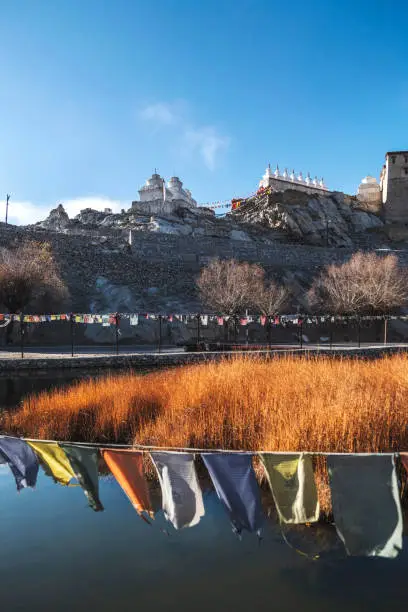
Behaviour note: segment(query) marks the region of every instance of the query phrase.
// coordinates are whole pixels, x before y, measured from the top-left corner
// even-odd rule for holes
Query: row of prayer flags
[[[327,461],[334,519],[337,532],[349,555],[396,557],[402,548],[403,523],[394,454],[343,455],[327,454]],[[91,508],[96,511],[104,510],[99,495],[98,469],[99,449],[90,445],[25,440],[8,436],[0,436],[0,463],[8,463],[15,478],[17,489],[36,486],[39,462],[58,484],[69,485],[75,479],[82,488]],[[233,529],[238,535],[244,530],[260,534],[264,519],[259,489],[252,462],[254,454],[249,452],[202,452],[200,455],[213,483],[216,493],[230,520]],[[263,452],[258,454],[265,471],[281,524],[315,523],[319,520],[320,510],[311,453],[284,454]],[[150,456],[156,470],[162,493],[162,506],[165,517],[177,529],[197,525],[205,513],[203,498],[196,470],[195,455],[187,452],[151,451]],[[147,523],[151,523],[154,515],[143,467],[143,450],[103,448],[99,451],[110,470],[137,512]],[[408,472],[408,453],[400,453],[401,460]]]
[[[138,326],[141,320],[161,320],[169,322],[179,322],[187,324],[199,320],[201,325],[205,327],[212,323],[222,326],[230,320],[242,326],[254,323],[264,326],[268,323],[274,326],[287,326],[316,325],[328,323],[343,323],[385,320],[383,316],[357,316],[327,315],[311,316],[289,315],[255,315],[238,316],[197,314],[171,314],[161,315],[150,313],[114,313],[112,314],[69,314],[23,315],[23,323],[43,323],[59,321],[71,321],[78,324],[102,324],[102,326],[109,326],[119,324],[121,320],[128,320],[131,326]],[[0,314],[0,323],[10,321],[21,322],[21,314]],[[388,320],[408,320],[408,315],[400,315],[398,316],[387,316]]]

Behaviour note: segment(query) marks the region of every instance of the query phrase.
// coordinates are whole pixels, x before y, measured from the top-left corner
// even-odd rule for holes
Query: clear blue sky
[[[154,0],[0,0],[0,200],[9,191],[15,203],[26,202],[29,219],[58,202],[87,198],[107,198],[127,206],[155,167],[167,178],[177,173],[199,202],[222,200],[254,191],[268,161],[323,177],[330,188],[354,193],[361,178],[367,174],[378,176],[386,150],[408,149],[408,2],[373,0],[323,0],[280,2],[269,0]],[[21,205],[15,213],[20,220],[24,211]]]

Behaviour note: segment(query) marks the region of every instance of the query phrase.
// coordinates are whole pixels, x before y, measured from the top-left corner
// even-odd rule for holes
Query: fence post
[[[247,348],[249,344],[249,331],[248,324],[249,326],[248,319],[248,310],[246,310],[246,331],[245,329],[246,335],[246,344]]]
[[[115,337],[116,351],[116,355],[120,354],[119,353],[119,313],[116,312],[115,315]]]
[[[271,326],[272,328],[271,321],[271,316],[268,315],[267,319],[268,325],[268,346],[270,352],[271,350]]]
[[[361,345],[361,326],[360,315],[358,315],[358,346],[360,349]]]
[[[201,341],[201,319],[200,314],[197,314],[197,344],[199,345]]]
[[[24,356],[24,315],[22,311],[20,314],[20,329],[21,349],[21,357],[23,360]]]
[[[300,335],[300,339],[299,337],[300,343],[300,349],[303,349],[303,318],[301,318],[300,321],[300,329],[299,327]]]
[[[330,319],[330,350],[332,350],[333,346],[333,322],[331,317]]]
[[[387,335],[388,321],[387,316],[385,316],[384,321],[384,345],[388,344],[387,343]]]
[[[70,315],[70,322],[71,340],[71,357],[74,357],[74,315],[72,312]]]
[[[159,315],[159,332],[158,349],[158,353],[161,353],[162,335],[162,315]]]

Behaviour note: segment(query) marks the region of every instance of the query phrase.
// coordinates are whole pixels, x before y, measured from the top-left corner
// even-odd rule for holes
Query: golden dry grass
[[[45,392],[26,398],[17,411],[0,413],[0,427],[3,432],[32,437],[65,440],[109,442],[135,442],[146,445],[280,451],[379,452],[408,450],[408,355],[400,355],[371,361],[315,357],[307,358],[286,357],[267,360],[261,358],[239,357],[219,362],[185,367],[143,375],[130,373],[82,381],[64,389]],[[325,460],[320,456],[316,463],[316,474],[322,511],[328,515],[331,506]],[[263,471],[256,465],[259,478],[263,479]]]
[[[246,357],[185,367],[143,375],[129,373],[80,382],[66,388],[27,397],[17,411],[1,414],[0,423],[1,430],[27,436],[64,440],[126,442],[135,441],[142,444],[254,450],[367,452],[376,451],[408,450],[408,358],[405,354],[371,361],[345,359],[284,357],[270,360]]]

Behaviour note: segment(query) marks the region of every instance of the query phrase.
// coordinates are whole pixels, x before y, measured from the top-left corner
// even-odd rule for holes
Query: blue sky
[[[386,150],[408,149],[408,4],[403,0],[391,3],[381,0],[322,0],[279,2],[272,0],[154,0],[12,0],[0,0],[0,201],[11,192],[11,222],[27,222],[40,219],[57,203],[63,201],[72,215],[85,206],[127,208],[155,167],[164,176],[178,175],[200,203],[247,195],[255,190],[268,162],[323,177],[330,188],[354,193],[361,178],[369,173],[378,176]],[[0,219],[5,207],[0,203]]]

